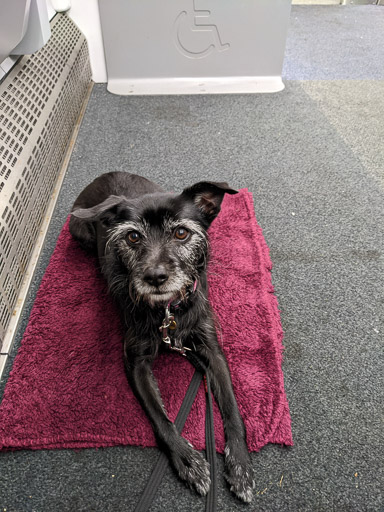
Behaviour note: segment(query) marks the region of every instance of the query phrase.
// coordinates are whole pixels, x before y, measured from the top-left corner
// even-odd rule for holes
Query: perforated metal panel
[[[59,14],[51,22],[52,35],[47,44],[38,52],[31,56],[23,58],[0,85],[0,347],[16,305],[20,288],[52,193],[77,119],[86,96],[91,79],[88,49],[85,38],[73,22],[64,14]]]

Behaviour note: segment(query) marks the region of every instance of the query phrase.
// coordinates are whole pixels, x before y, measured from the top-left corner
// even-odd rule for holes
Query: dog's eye
[[[139,233],[135,231],[131,231],[128,235],[127,237],[129,242],[133,244],[134,244],[138,243],[140,239],[140,235]]]
[[[177,238],[179,240],[185,240],[187,239],[189,235],[189,231],[186,229],[182,227],[178,228],[177,228],[175,232],[175,238]]]

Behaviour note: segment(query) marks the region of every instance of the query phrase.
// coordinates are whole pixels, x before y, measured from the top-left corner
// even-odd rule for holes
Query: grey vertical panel
[[[52,193],[67,149],[68,144],[91,80],[91,74],[87,44],[85,38],[73,22],[65,15],[57,15],[51,23],[52,34],[47,44],[32,56],[23,58],[0,84],[0,347],[18,299],[18,294]]]

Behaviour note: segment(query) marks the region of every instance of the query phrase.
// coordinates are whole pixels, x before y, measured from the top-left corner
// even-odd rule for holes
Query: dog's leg
[[[202,455],[191,446],[178,432],[175,426],[168,418],[165,411],[157,384],[152,372],[150,362],[146,360],[134,360],[130,355],[125,361],[128,379],[137,398],[141,404],[151,423],[159,446],[168,456],[179,477],[186,482],[189,487],[193,488],[202,495],[206,495],[209,490],[210,484],[210,476],[209,465]]]
[[[215,343],[210,343],[200,349],[200,354],[206,361],[214,395],[220,410],[222,416],[226,440],[225,455],[225,477],[230,486],[230,490],[246,503],[252,501],[253,490],[255,486],[251,461],[246,442],[246,433],[243,421],[240,414],[234,393],[228,365],[225,357],[218,346],[216,341],[212,340]]]

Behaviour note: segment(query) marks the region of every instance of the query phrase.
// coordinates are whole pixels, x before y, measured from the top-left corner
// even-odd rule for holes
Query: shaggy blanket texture
[[[109,296],[96,259],[85,253],[70,236],[67,222],[63,228],[38,293],[24,337],[7,384],[0,410],[0,450],[23,449],[99,447],[127,444],[155,447],[156,443],[150,424],[127,383],[123,365],[122,330],[116,307]],[[225,196],[221,213],[210,228],[211,260],[209,269],[210,299],[221,326],[219,339],[228,361],[240,410],[247,428],[249,450],[257,451],[269,442],[292,445],[290,414],[284,389],[282,369],[282,333],[277,302],[271,282],[269,251],[255,218],[252,195],[245,189],[235,196]],[[154,370],[169,418],[175,418],[194,370],[184,357],[171,353],[161,356],[155,363]],[[205,398],[202,385],[182,434],[198,449],[205,448]],[[224,434],[220,414],[214,402],[214,411],[217,451],[224,452]]]

